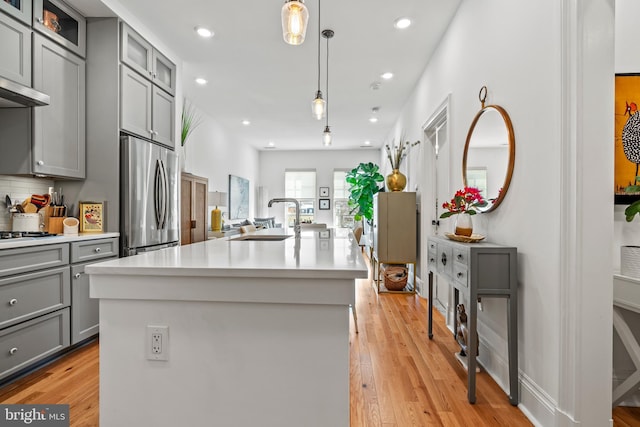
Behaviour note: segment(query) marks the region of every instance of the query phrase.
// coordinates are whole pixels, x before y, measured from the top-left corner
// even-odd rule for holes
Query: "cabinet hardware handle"
[[[194,229],[196,228],[196,220],[192,220],[191,223],[191,228]]]
[[[76,273],[74,276],[75,279],[79,279],[81,275],[80,273]]]
[[[10,300],[9,303],[10,306],[15,306],[17,304],[18,300],[14,298]]]
[[[446,265],[447,261],[447,258],[446,253],[443,252],[441,257],[441,261],[442,265]]]
[[[45,23],[44,22],[44,19],[39,17],[38,19],[37,17],[37,22],[41,24]]]
[[[435,260],[434,258],[430,258],[429,262],[431,263],[436,261]]]
[[[458,254],[457,256],[457,260],[458,258],[459,260],[463,258],[462,254]]]
[[[101,248],[98,247],[93,250],[97,253],[100,253],[101,252]]]
[[[39,160],[38,162],[37,160],[37,164],[40,166],[44,165],[44,161],[43,160]]]
[[[10,349],[9,353],[10,355],[14,355],[16,352],[17,354],[18,348],[16,347],[14,347]]]
[[[462,272],[458,272],[457,275],[458,278],[460,278],[464,275],[463,274]]]

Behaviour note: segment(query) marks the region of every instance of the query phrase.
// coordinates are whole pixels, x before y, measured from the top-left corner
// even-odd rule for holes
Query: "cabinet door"
[[[176,66],[167,58],[155,49],[153,51],[153,79],[154,83],[172,95],[175,95],[176,73]]]
[[[151,80],[153,71],[152,58],[152,46],[141,36],[126,24],[122,21],[121,26],[121,61],[146,78]]]
[[[74,178],[85,178],[85,103],[85,61],[58,45],[34,33],[33,88],[50,95],[50,105],[33,109],[34,122],[33,149],[33,171],[38,174]]]
[[[152,137],[152,83],[126,66],[121,65],[121,82],[120,113],[121,129],[149,139]]]
[[[181,194],[180,217],[181,215],[180,225],[181,245],[186,245],[191,243],[191,237],[192,201],[193,197],[192,190],[192,180],[187,177],[183,174],[181,177]]]
[[[10,15],[18,19],[28,25],[31,25],[32,19],[32,4],[31,0],[5,0],[0,2],[0,9]]]
[[[83,58],[86,56],[86,21],[83,16],[60,0],[34,0],[33,5],[33,26],[36,30],[60,44]]]
[[[193,243],[203,241],[207,239],[207,217],[206,219],[207,207],[208,183],[206,179],[202,178],[194,179],[194,191],[193,189],[194,198],[192,201],[193,210],[192,217],[195,222],[191,230],[191,242]]]
[[[27,27],[19,23],[3,14],[0,14],[0,59],[0,76],[27,86],[31,86],[31,30]],[[0,0],[0,5],[8,4]]]
[[[175,106],[174,97],[153,85],[152,125],[153,135],[153,140],[158,142],[173,149],[175,145]]]

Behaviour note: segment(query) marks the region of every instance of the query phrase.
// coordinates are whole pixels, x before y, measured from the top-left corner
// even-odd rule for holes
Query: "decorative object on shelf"
[[[319,199],[319,210],[329,210],[330,208],[330,199]]]
[[[315,97],[312,103],[312,113],[314,118],[318,120],[324,119],[325,111],[325,101],[323,98],[320,86],[321,76],[321,63],[320,65],[321,57],[321,37],[322,39],[321,30],[321,0],[318,0],[318,51],[317,49],[318,57],[318,85]]]
[[[445,233],[445,236],[451,240],[467,243],[472,243],[481,241],[485,239],[485,236],[478,234],[473,234],[470,236],[457,235],[452,233]]]
[[[227,193],[223,192],[216,191],[208,193],[208,206],[216,206],[211,212],[211,231],[221,231],[222,225],[222,214],[219,206],[226,207]]]
[[[323,134],[323,146],[330,146],[332,143],[332,136],[329,125],[329,98],[328,94],[329,80],[329,39],[334,36],[334,31],[330,29],[326,29],[322,31],[322,36],[326,38],[327,42],[326,55],[326,98],[325,109],[326,123],[325,128]]]
[[[304,42],[306,33],[309,15],[303,0],[286,0],[281,10],[282,28],[284,41],[291,45],[299,45]]]
[[[383,270],[384,280],[384,285],[387,290],[392,291],[400,291],[405,288],[408,280],[408,269],[403,265],[386,265]]]
[[[497,105],[485,105],[487,94],[487,89],[485,85],[480,89],[479,96],[481,104],[481,109],[474,118],[468,132],[464,150],[462,168],[464,185],[467,186],[469,182],[474,182],[487,202],[485,206],[479,208],[480,213],[495,210],[504,198],[510,184],[515,160],[515,140],[513,128],[509,115],[503,108]]]
[[[80,232],[104,232],[104,204],[101,202],[79,202],[80,222]]]
[[[471,216],[477,214],[477,209],[488,205],[476,187],[465,187],[457,191],[451,201],[443,203],[442,207],[448,211],[441,214],[439,218],[447,218],[453,215],[459,215],[456,219],[455,232],[456,235],[471,236],[473,231],[473,225]]]
[[[329,193],[330,191],[329,187],[319,187],[319,196],[322,197],[329,197]]]
[[[200,116],[196,114],[194,106],[184,97],[181,119],[181,143],[182,151],[180,154],[180,162],[181,170],[184,171],[186,167],[186,141],[196,127],[197,127],[201,124],[202,120]]]
[[[354,221],[360,221],[363,217],[371,221],[373,217],[373,204],[374,194],[378,193],[381,189],[377,184],[384,181],[384,177],[379,172],[379,166],[371,162],[367,163],[360,163],[358,166],[347,173],[345,179],[350,186],[349,191],[349,195],[348,206],[353,210],[350,212],[354,214]]]
[[[467,323],[467,315],[463,304],[459,304],[456,308],[457,323],[456,340],[461,348],[460,352],[460,356],[466,356],[468,351],[468,345],[469,341]],[[476,337],[476,347],[475,351],[477,356],[479,353],[479,341]]]
[[[388,189],[392,191],[403,191],[406,186],[406,176],[399,171],[402,161],[407,156],[406,150],[411,146],[417,145],[421,141],[416,141],[415,143],[411,144],[407,141],[391,147],[388,145],[385,146],[388,159],[392,168],[392,173],[387,176],[386,181]]]

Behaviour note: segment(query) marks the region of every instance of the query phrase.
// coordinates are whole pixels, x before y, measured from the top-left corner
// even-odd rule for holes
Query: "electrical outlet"
[[[165,361],[169,360],[169,330],[168,326],[148,325],[146,331],[146,337],[145,341],[146,345],[147,359],[150,360]]]

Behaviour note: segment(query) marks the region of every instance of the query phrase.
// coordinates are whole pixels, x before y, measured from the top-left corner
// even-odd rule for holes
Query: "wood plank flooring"
[[[357,309],[359,334],[355,334],[352,321],[350,336],[351,427],[470,426],[528,426],[532,425],[518,409],[509,404],[507,396],[485,372],[477,375],[477,401],[474,406],[467,403],[466,372],[453,356],[457,346],[439,313],[434,313],[434,340],[427,339],[426,301],[418,296],[401,294],[376,294],[369,279],[357,282]],[[96,341],[21,379],[0,389],[0,403],[70,404],[71,427],[98,427],[98,405],[99,345]],[[614,427],[640,426],[640,408],[619,408],[614,409]]]

